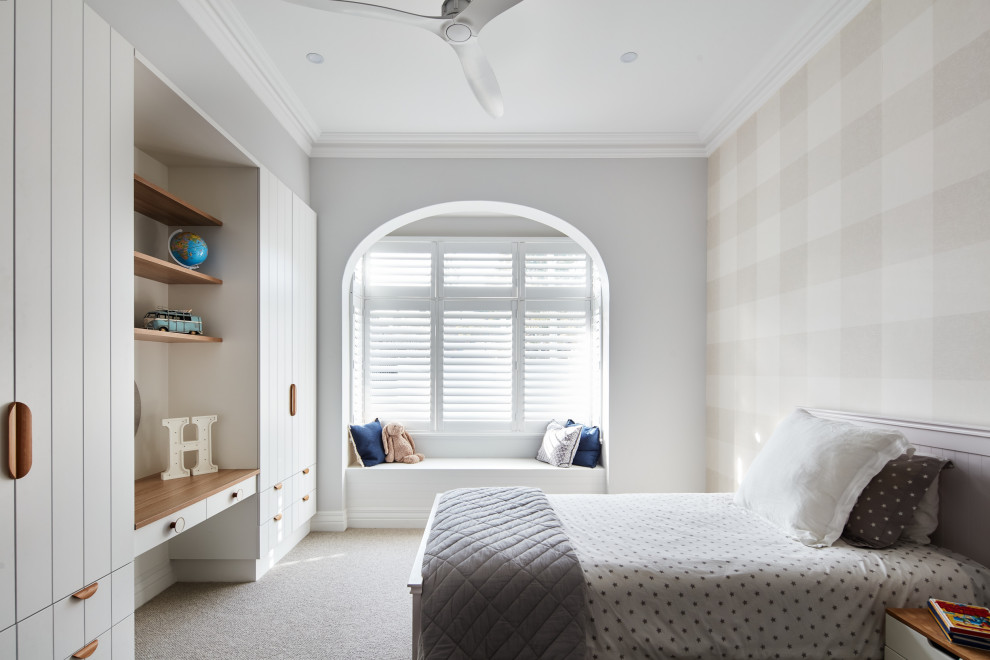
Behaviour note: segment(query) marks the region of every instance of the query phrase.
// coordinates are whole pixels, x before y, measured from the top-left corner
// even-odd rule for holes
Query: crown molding
[[[323,133],[315,143],[311,156],[322,158],[637,158],[706,157],[705,147],[696,133],[346,133]]]
[[[708,157],[748,119],[857,14],[863,10],[870,0],[834,0],[826,13],[796,32],[798,36],[767,60],[766,67],[750,76],[697,133],[321,133],[318,126],[261,45],[232,0],[177,0],[308,156],[324,158],[637,158]]]
[[[715,112],[710,120],[699,132],[706,149],[706,155],[710,155],[747,120],[761,108],[773,95],[847,24],[869,4],[870,0],[835,0],[826,13],[798,32],[798,36],[769,60],[766,68],[750,76],[734,95]]]
[[[231,0],[178,0],[182,6],[289,134],[308,156],[311,152],[314,142],[319,135],[319,128],[280,72]]]

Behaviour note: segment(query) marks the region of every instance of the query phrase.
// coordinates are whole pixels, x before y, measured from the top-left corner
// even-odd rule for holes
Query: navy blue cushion
[[[572,420],[568,419],[566,426],[580,425],[584,427],[581,434],[577,450],[572,461],[572,465],[594,468],[598,464],[601,452],[600,429],[596,426],[588,426],[577,423]]]
[[[350,432],[358,452],[365,466],[370,467],[385,462],[385,455],[382,437],[382,426],[377,417],[373,422],[363,425],[350,425]]]

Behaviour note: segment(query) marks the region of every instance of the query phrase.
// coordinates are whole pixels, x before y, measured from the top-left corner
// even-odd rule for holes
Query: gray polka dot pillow
[[[887,463],[883,469],[867,484],[850,513],[842,538],[853,546],[875,548],[885,548],[896,542],[905,526],[912,522],[914,512],[925,493],[948,461],[934,457],[909,454],[903,454]]]

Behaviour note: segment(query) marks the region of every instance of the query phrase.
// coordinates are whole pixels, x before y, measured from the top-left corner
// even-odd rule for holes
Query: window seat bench
[[[370,468],[350,467],[346,469],[345,486],[349,527],[408,528],[421,528],[425,526],[436,494],[455,488],[494,486],[533,486],[551,494],[606,493],[606,473],[604,467],[587,468],[583,467],[558,468],[530,458],[428,458],[417,464],[384,463]]]

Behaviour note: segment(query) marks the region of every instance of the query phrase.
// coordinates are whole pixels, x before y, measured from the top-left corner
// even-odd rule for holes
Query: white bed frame
[[[965,555],[990,568],[990,527],[985,521],[987,514],[986,504],[990,504],[990,429],[959,426],[871,416],[862,414],[820,409],[804,408],[808,412],[820,418],[841,420],[868,427],[893,428],[901,431],[920,454],[950,459],[953,465],[952,471],[940,478],[940,523],[932,540],[934,544]],[[440,494],[435,499],[409,578],[408,586],[412,595],[412,658],[417,659],[421,622],[422,564],[430,530],[433,524]]]

